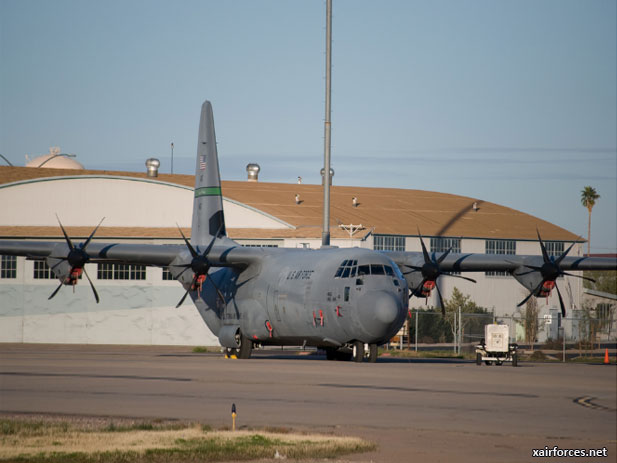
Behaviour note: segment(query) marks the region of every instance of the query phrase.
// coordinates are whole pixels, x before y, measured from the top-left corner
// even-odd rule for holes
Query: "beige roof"
[[[548,222],[516,210],[478,199],[442,193],[416,190],[343,186],[333,186],[331,190],[331,232],[333,238],[348,238],[349,234],[337,225],[363,225],[363,229],[354,234],[354,238],[363,237],[369,233],[413,236],[420,230],[423,235],[528,240],[536,239],[536,226],[546,240],[584,241],[581,237]],[[233,181],[222,181],[222,190],[224,197],[253,207],[293,225],[297,229],[232,229],[227,232],[231,238],[321,238],[323,191],[321,185]],[[73,170],[0,166],[0,184],[39,178],[84,175],[130,176],[136,178],[147,178],[145,172],[130,172],[85,170],[77,172]],[[141,228],[102,227],[96,236],[103,237],[133,237],[178,238],[177,230],[172,227],[155,229]],[[58,230],[53,227],[18,227],[0,227],[0,236],[58,236]],[[194,187],[194,175],[160,174],[156,180]],[[74,227],[75,236],[87,236],[91,231],[85,227]],[[301,203],[296,205],[295,195],[300,194]],[[358,207],[352,205],[352,197],[357,197]],[[477,212],[471,207],[475,201],[478,207]]]

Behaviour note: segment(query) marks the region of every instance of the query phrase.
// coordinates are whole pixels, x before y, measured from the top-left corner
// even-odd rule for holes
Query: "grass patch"
[[[278,432],[271,428],[267,430],[227,431],[216,430],[197,424],[163,424],[152,422],[143,422],[127,425],[101,425],[97,428],[80,426],[66,421],[35,421],[23,419],[1,419],[0,424],[0,462],[71,463],[95,462],[100,463],[170,463],[202,461],[247,461],[259,459],[270,459],[277,455],[290,459],[331,459],[347,454],[375,450],[375,444],[353,437],[296,434],[285,428]]]
[[[221,347],[211,347],[199,346],[195,346],[192,350],[193,353],[220,353],[221,351]]]

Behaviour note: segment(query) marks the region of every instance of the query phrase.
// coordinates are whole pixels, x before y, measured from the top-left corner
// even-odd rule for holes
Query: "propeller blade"
[[[186,298],[189,293],[191,289],[194,285],[196,281],[197,277],[197,275],[195,274],[187,290],[179,302],[176,306],[176,308],[179,308],[182,304]]]
[[[517,303],[517,307],[519,307],[523,305],[540,289],[544,282],[545,281],[541,281],[539,285],[532,291],[529,294],[525,299],[518,304]]]
[[[50,300],[56,295],[63,285],[62,281],[60,284],[53,293],[49,296],[48,300]]]
[[[575,277],[590,281],[594,283],[596,282],[596,280],[592,278],[583,276],[582,275],[578,275],[565,272],[561,272],[562,275],[566,275],[568,276]]]
[[[92,239],[98,229],[105,218],[104,216],[99,223],[92,232],[88,238],[84,243],[81,248],[84,252],[86,249],[86,248]]]
[[[218,287],[214,282],[213,278],[210,275],[206,274],[207,279],[209,279],[212,284],[217,292],[222,302],[225,302],[225,300],[224,296]]]
[[[70,250],[73,251],[74,249],[74,247],[66,231],[61,223],[59,218],[57,214],[56,215],[57,219],[61,229],[64,235],[66,241],[68,245]]]
[[[427,279],[423,278],[419,285],[412,291],[412,294],[414,294],[423,286]]]
[[[206,249],[203,254],[203,257],[206,257],[210,252],[213,246],[215,241],[219,235],[222,229],[223,224],[221,223],[218,230],[216,234],[211,241]]]
[[[542,253],[544,262],[546,263],[550,262],[550,258],[548,255],[548,253],[544,244],[540,236],[538,228],[536,228],[537,234],[541,248]]]
[[[450,247],[447,251],[442,254],[438,260],[437,258],[437,264],[439,264],[443,262],[443,261],[451,251],[452,251],[453,247]]]
[[[517,273],[516,273],[513,275],[520,276],[521,276],[533,273],[537,271],[538,270],[531,270],[527,272]]]
[[[430,263],[431,261],[431,259],[428,252],[423,240],[423,238],[420,232],[419,227],[418,229],[418,234],[421,242],[422,250],[424,258],[425,263]]]
[[[566,313],[565,306],[559,289],[557,284],[555,284],[555,287],[557,291],[559,299],[562,316],[564,319],[566,315]]]
[[[565,252],[561,254],[556,261],[556,263],[558,266],[561,262],[567,255],[574,245],[576,243],[572,243]]]
[[[66,261],[69,259],[65,258],[60,258],[59,257],[60,261],[56,263],[56,264],[51,267],[51,270],[53,270],[64,261]]]
[[[464,276],[447,273],[442,273],[442,275],[463,279],[474,283],[478,283],[473,279],[468,277],[464,277]]]
[[[444,316],[445,318],[445,307],[443,302],[443,298],[441,292],[439,288],[439,286],[436,281],[435,287],[437,291],[441,308],[443,318]]]
[[[99,303],[99,297],[97,292],[93,284],[93,283],[84,267],[83,269],[83,273],[85,274],[87,279],[89,282],[93,292],[96,302],[97,303]]]
[[[183,303],[189,293],[190,289],[189,287],[189,290],[187,290],[179,302],[176,306],[176,308],[179,308]]]
[[[178,224],[177,225],[178,229],[180,232],[190,252],[192,257],[195,258],[199,256],[199,255],[192,246],[182,231]]]

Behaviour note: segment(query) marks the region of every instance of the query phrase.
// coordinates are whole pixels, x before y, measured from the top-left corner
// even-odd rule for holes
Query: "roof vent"
[[[147,176],[150,177],[158,177],[158,169],[160,165],[160,161],[158,159],[154,158],[150,158],[146,160],[145,164],[147,168]]]
[[[325,183],[324,178],[325,169],[323,167],[320,171],[320,172],[322,179],[322,185],[326,184]],[[330,185],[332,185],[332,180],[335,173],[335,172],[331,167],[330,170]]]
[[[252,181],[257,182],[258,180],[258,175],[260,171],[260,167],[258,164],[254,163],[251,163],[247,164],[246,169],[248,176],[248,181]]]

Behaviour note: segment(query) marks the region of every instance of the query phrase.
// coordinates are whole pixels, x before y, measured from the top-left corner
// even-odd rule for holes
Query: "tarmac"
[[[340,461],[367,462],[524,462],[541,461],[550,462],[615,461],[617,452],[617,366],[597,364],[519,363],[519,367],[477,365],[473,362],[458,360],[380,358],[376,364],[326,361],[324,356],[291,354],[277,351],[257,352],[251,360],[232,360],[215,353],[193,353],[189,347],[165,347],[16,344],[0,344],[0,414],[55,415],[85,417],[152,418],[198,421],[216,427],[231,426],[231,406],[237,405],[237,426],[293,428],[297,430],[360,436],[377,443],[379,447],[375,452],[344,457]],[[532,458],[532,450],[546,447],[564,449],[607,449],[608,458]]]

